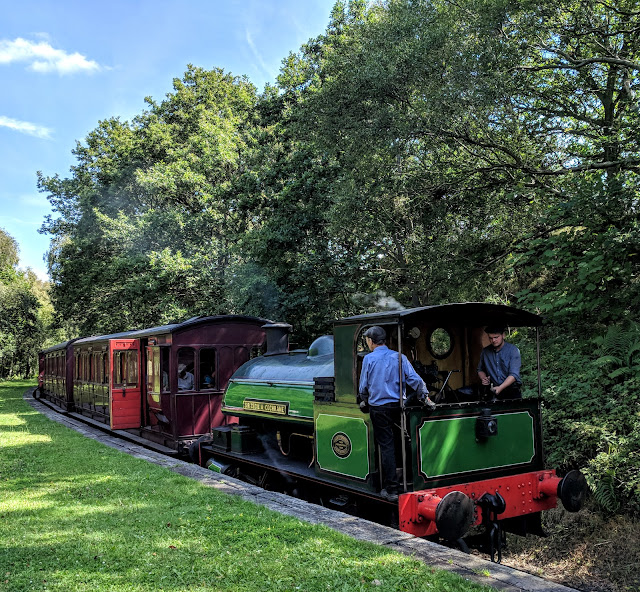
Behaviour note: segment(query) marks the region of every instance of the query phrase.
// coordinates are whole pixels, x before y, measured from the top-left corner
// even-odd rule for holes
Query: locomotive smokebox
[[[267,350],[265,355],[275,355],[288,353],[289,349],[289,334],[292,328],[291,324],[283,323],[271,323],[265,325],[262,327],[265,331],[267,340]]]

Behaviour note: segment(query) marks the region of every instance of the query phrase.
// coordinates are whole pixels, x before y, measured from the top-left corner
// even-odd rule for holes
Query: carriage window
[[[103,369],[102,380],[103,384],[108,384],[109,380],[109,357],[106,352],[103,352],[102,357],[102,363]]]
[[[146,372],[147,388],[148,393],[157,393],[159,389],[156,386],[156,378],[159,374],[159,368],[154,368],[154,364],[156,355],[158,348],[151,347],[147,347],[147,368]]]
[[[216,369],[216,350],[212,348],[204,348],[200,350],[199,367],[200,371],[199,375],[200,385],[200,389],[215,389],[217,384]]]
[[[113,354],[113,369],[114,375],[113,380],[114,386],[121,386],[123,383],[123,366],[124,362],[122,354],[125,352],[119,351],[115,351]]]
[[[195,388],[194,379],[195,357],[195,352],[193,348],[180,348],[178,351],[178,366],[177,370],[178,374],[177,380],[178,382],[178,390],[192,390]]]
[[[443,359],[449,356],[453,349],[453,338],[450,332],[443,328],[436,328],[431,333],[428,339],[427,345],[432,355],[437,359]]]
[[[138,352],[134,350],[126,352],[127,362],[127,368],[126,377],[128,386],[137,386],[138,380]]]
[[[169,367],[169,361],[170,349],[167,347],[160,347],[160,365],[162,373],[162,381],[161,386],[163,394],[164,393],[170,392]]]
[[[156,346],[147,348],[147,388],[149,392],[154,394],[170,392],[169,377],[169,348]]]
[[[104,374],[103,354],[100,352],[96,352],[93,354],[94,376],[94,382],[97,384],[102,384],[104,381]]]
[[[138,382],[138,352],[134,350],[126,351],[118,350],[113,352],[114,376],[114,386],[137,386]]]

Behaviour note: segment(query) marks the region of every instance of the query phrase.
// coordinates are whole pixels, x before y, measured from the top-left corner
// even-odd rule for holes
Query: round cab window
[[[433,356],[438,359],[442,359],[448,357],[451,353],[453,349],[453,337],[445,328],[437,328],[432,331],[428,339],[428,347]]]

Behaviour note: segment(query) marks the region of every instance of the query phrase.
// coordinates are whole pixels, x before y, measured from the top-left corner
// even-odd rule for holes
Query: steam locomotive
[[[319,503],[340,508],[380,521],[395,521],[400,530],[422,537],[435,536],[467,546],[463,537],[470,532],[478,532],[492,558],[500,561],[505,532],[542,534],[540,513],[556,506],[559,498],[567,511],[579,511],[586,497],[586,482],[580,471],[572,471],[561,478],[543,465],[539,333],[542,317],[512,307],[481,303],[457,303],[354,316],[334,321],[332,335],[321,336],[306,350],[288,350],[289,324],[278,323],[267,324],[267,352],[239,367],[229,380],[221,406],[222,414],[235,420],[233,424],[219,426],[190,446],[191,459],[212,470]],[[367,352],[363,333],[373,325],[384,327],[389,348],[404,353],[424,379],[437,406],[432,412],[410,395],[401,399],[401,421],[397,428],[397,472],[403,486],[398,502],[393,503],[382,497],[381,464],[369,415],[362,411],[356,400],[362,361]],[[496,400],[484,393],[476,372],[482,349],[489,343],[483,327],[497,325],[535,329],[538,398]]]

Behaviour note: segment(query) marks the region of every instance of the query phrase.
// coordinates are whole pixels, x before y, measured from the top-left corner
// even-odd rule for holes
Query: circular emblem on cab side
[[[349,456],[353,447],[349,438],[344,432],[338,432],[332,437],[331,444],[334,454],[340,458],[345,458]]]

